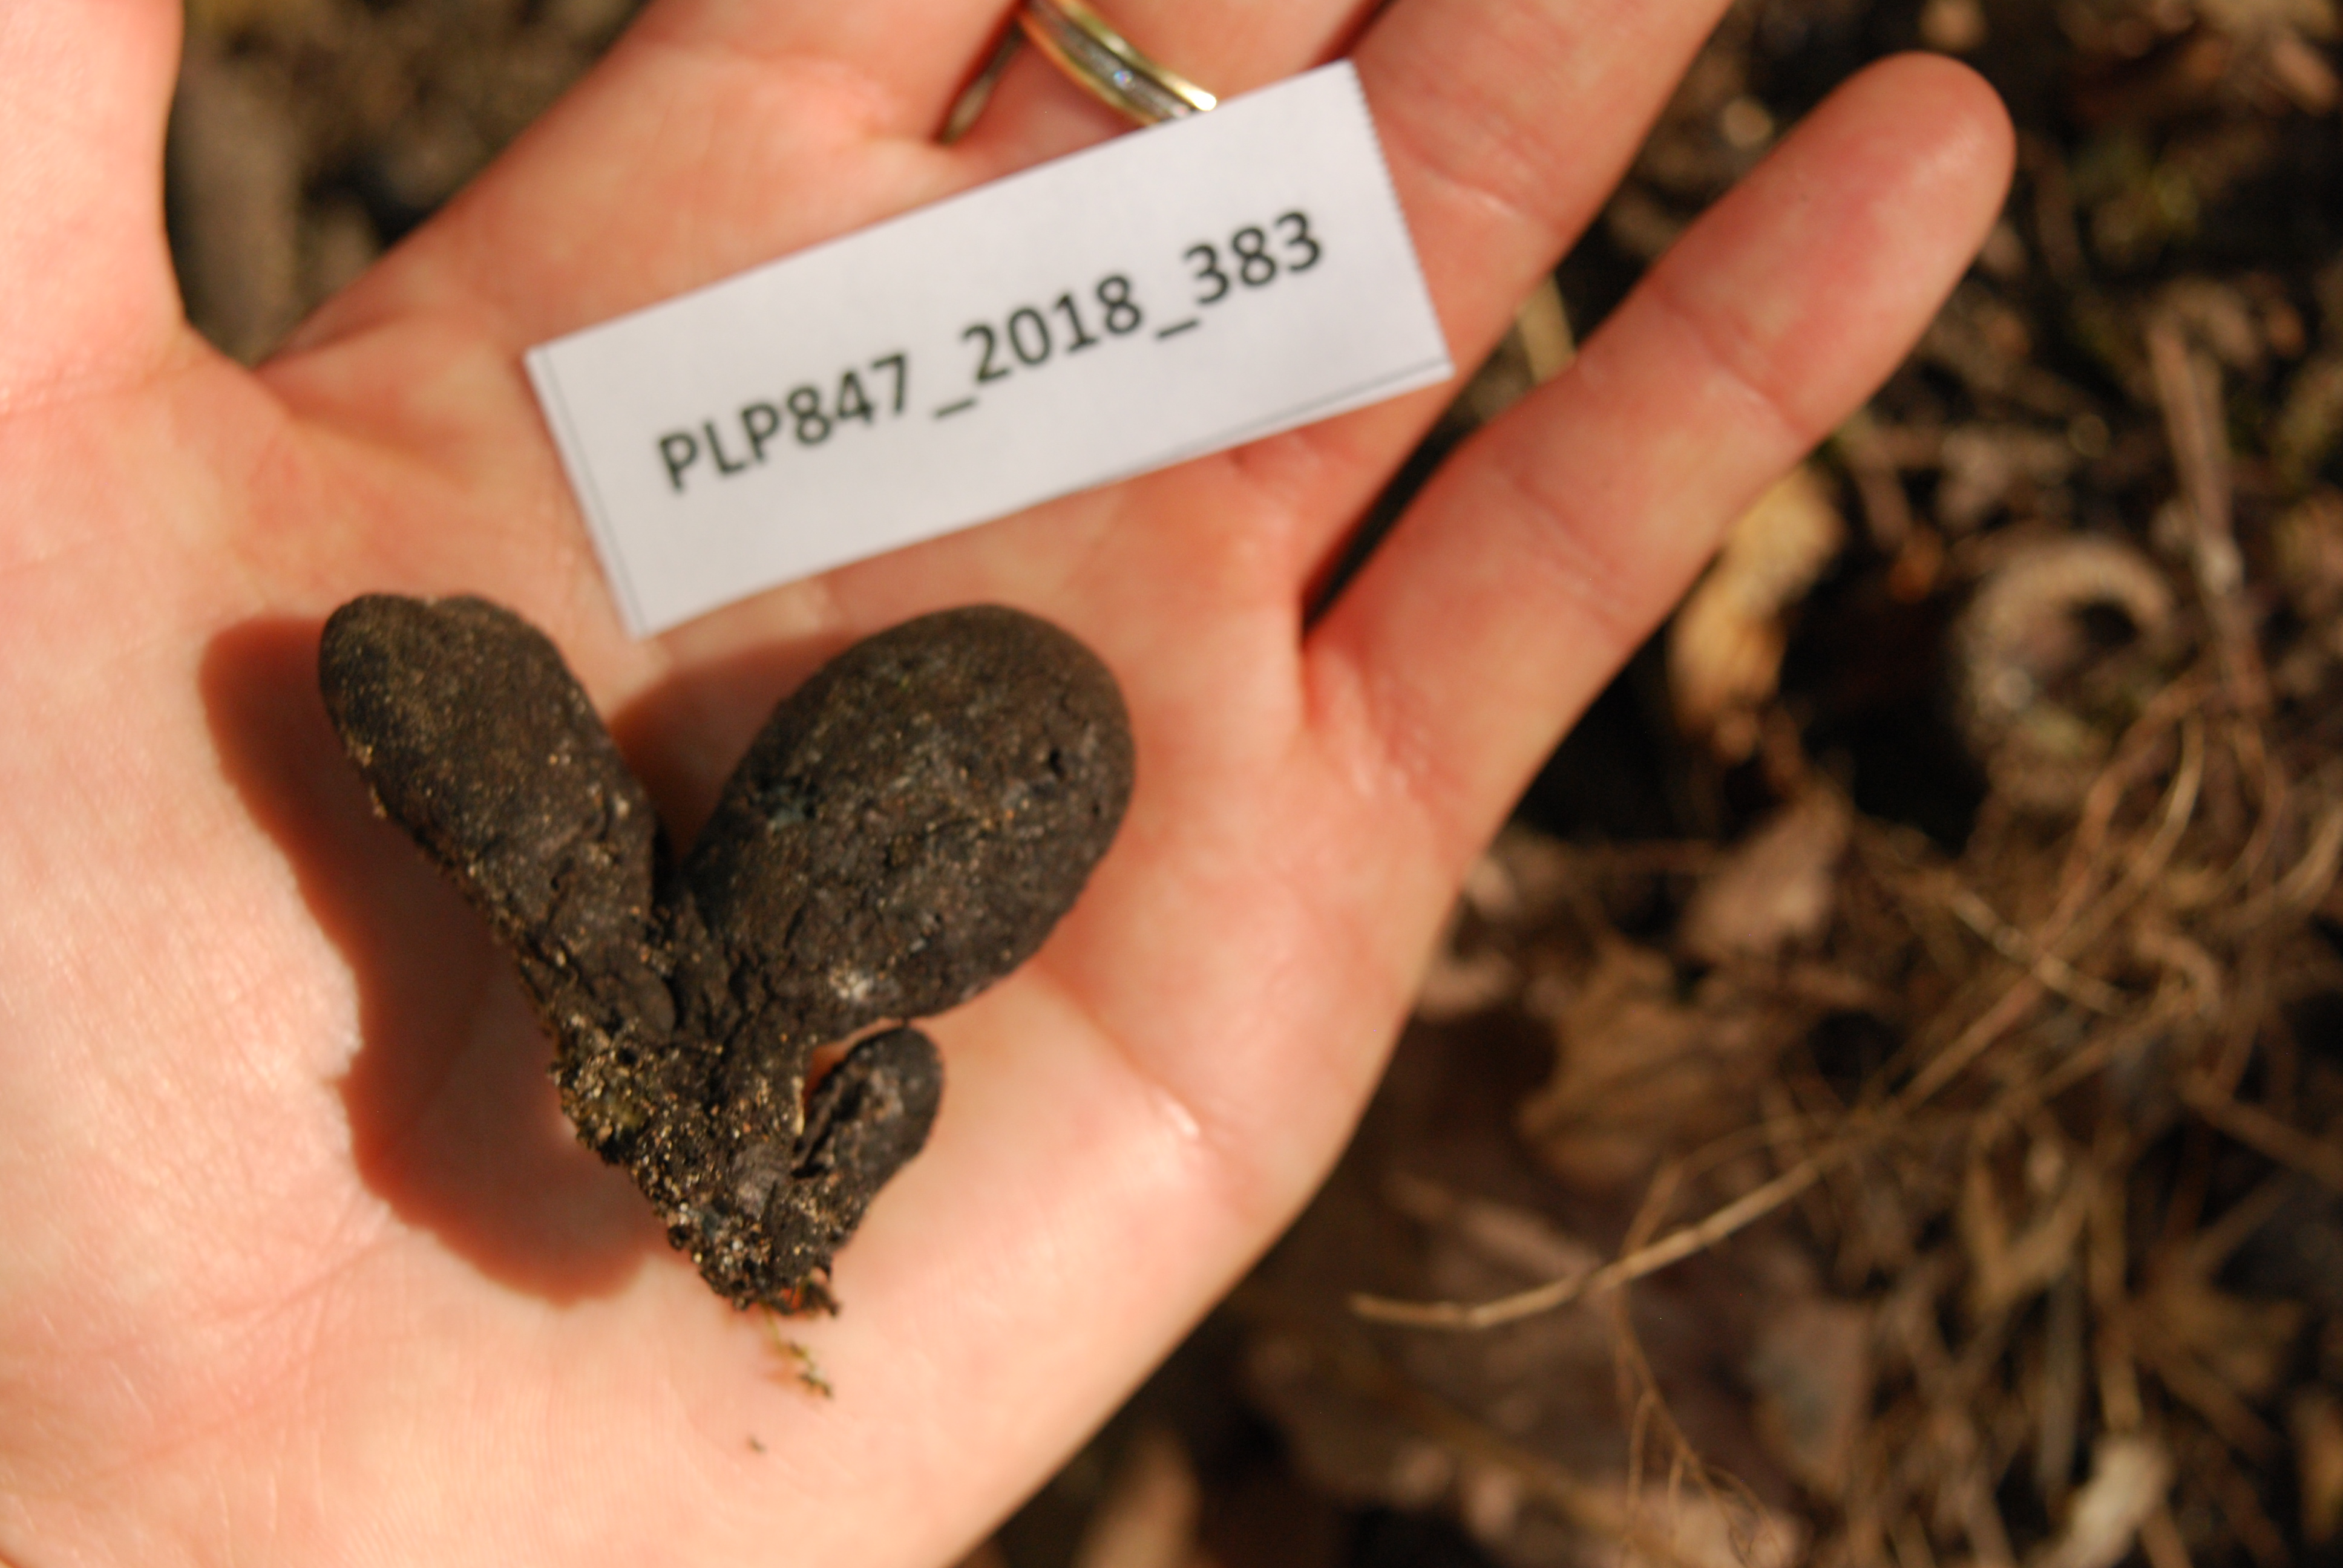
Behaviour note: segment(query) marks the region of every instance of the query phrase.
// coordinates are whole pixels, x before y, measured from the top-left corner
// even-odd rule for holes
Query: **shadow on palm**
[[[393,825],[377,819],[328,726],[317,682],[317,620],[272,618],[249,621],[216,637],[202,662],[202,699],[225,772],[258,824],[285,854],[309,912],[349,966],[357,1004],[358,1047],[337,1090],[347,1114],[355,1176],[406,1224],[429,1233],[494,1282],[558,1304],[618,1292],[646,1257],[668,1251],[658,1224],[625,1177],[580,1147],[560,1113],[547,1070],[551,1047],[530,1012],[510,963],[480,920]]]

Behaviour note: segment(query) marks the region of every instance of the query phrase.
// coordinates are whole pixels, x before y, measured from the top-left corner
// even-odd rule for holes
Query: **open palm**
[[[1015,1503],[1262,1248],[1330,1164],[1369,1090],[1453,885],[1543,752],[1688,581],[1723,524],[1882,377],[1955,277],[2000,197],[2009,143],[1991,95],[1941,61],[1894,61],[1848,86],[1664,262],[1564,376],[1467,447],[1329,611],[1305,621],[1306,598],[1351,524],[1438,407],[1420,396],[777,590],[647,643],[623,637],[518,367],[524,347],[1087,144],[1118,127],[1033,55],[1020,59],[972,137],[944,149],[933,128],[1002,21],[1007,0],[660,0],[598,70],[491,173],[252,374],[212,355],[183,324],[160,227],[160,130],[177,45],[177,0],[11,0],[0,9],[0,1555],[11,1563],[941,1563]],[[762,1328],[711,1296],[627,1182],[569,1137],[521,990],[476,918],[364,804],[313,689],[317,627],[343,598],[374,589],[482,593],[518,608],[558,641],[678,829],[688,833],[774,699],[846,640],[941,605],[1007,601],[1066,625],[1114,667],[1135,716],[1140,782],[1127,826],[1073,914],[1027,970],[934,1027],[949,1064],[945,1108],[930,1149],[883,1195],[836,1271],[842,1317],[795,1326],[840,1392],[825,1402],[796,1384]],[[1152,53],[1225,93],[1260,85],[1348,48],[1358,62],[1453,348],[1470,363],[1603,198],[1723,0],[1121,0],[1114,20]]]

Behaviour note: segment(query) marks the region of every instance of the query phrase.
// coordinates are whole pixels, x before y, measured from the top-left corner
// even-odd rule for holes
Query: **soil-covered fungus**
[[[940,1099],[941,1064],[929,1039],[901,1023],[956,1006],[1024,962],[1070,907],[1116,830],[1131,789],[1133,748],[1113,678],[1085,647],[1045,621],[993,606],[943,611],[854,645],[775,709],[688,855],[672,857],[651,803],[548,638],[508,610],[481,600],[366,596],[345,606],[325,626],[320,681],[335,728],[377,802],[459,886],[509,949],[557,1049],[554,1073],[564,1107],[588,1147],[628,1170],[712,1287],[739,1306],[829,1307],[828,1268],[879,1189],[923,1143]],[[857,1041],[808,1094],[809,1066],[818,1048],[892,1024]]]

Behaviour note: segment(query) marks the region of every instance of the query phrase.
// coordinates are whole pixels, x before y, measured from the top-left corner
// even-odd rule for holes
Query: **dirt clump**
[[[380,807],[452,878],[514,954],[540,1018],[558,1043],[553,1076],[582,1142],[629,1172],[712,1287],[739,1306],[829,1307],[829,1265],[883,1183],[923,1145],[942,1093],[942,1063],[924,1034],[899,1026],[860,1039],[808,1091],[817,1049],[956,1006],[1024,962],[1071,904],[1117,829],[1132,783],[1129,725],[1113,678],[1081,643],[1038,618],[996,607],[933,613],[855,644],[777,707],[687,855],[669,855],[653,807],[549,640],[508,611],[485,601],[367,596],[337,610],[322,637],[319,676],[334,726]]]

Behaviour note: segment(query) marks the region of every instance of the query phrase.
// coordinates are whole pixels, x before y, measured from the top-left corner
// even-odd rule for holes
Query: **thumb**
[[[163,225],[162,175],[164,128],[180,42],[179,0],[7,0],[0,5],[0,412],[68,385],[114,378],[149,366],[175,336],[179,312]]]

